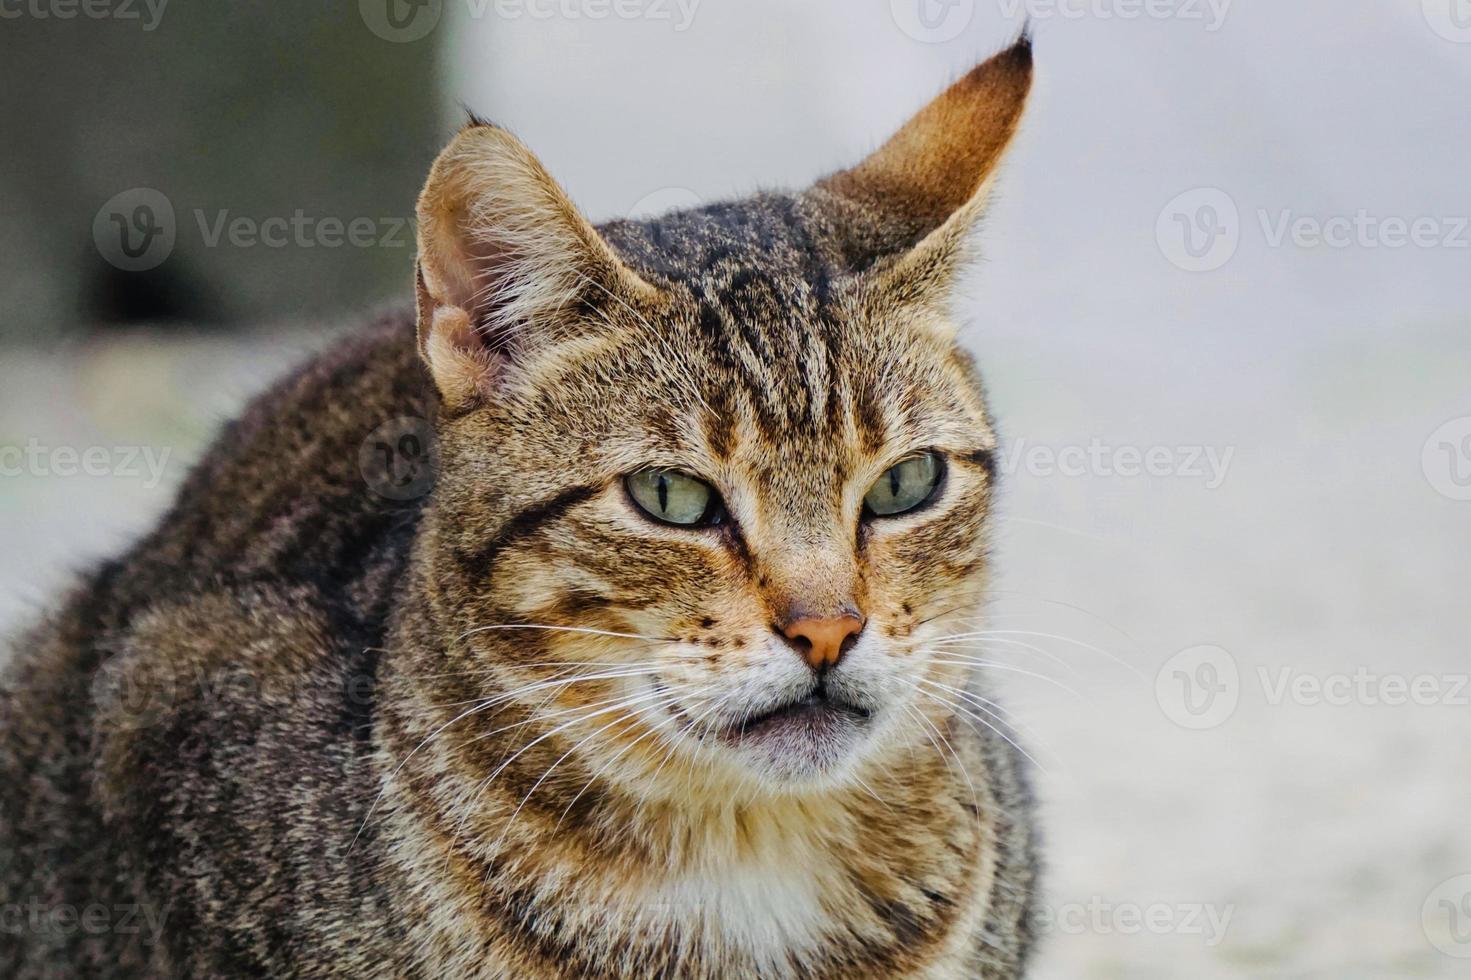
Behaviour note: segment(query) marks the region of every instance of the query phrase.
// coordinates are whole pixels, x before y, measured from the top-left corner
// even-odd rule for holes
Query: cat
[[[590,225],[528,149],[506,130],[472,119],[434,162],[418,204],[417,312],[393,316],[328,350],[252,402],[190,475],[162,524],[124,557],[102,564],[53,616],[23,639],[0,693],[0,974],[7,977],[866,978],[1002,978],[1022,975],[1035,930],[1036,833],[1023,757],[954,639],[970,628],[986,587],[997,440],[972,358],[959,347],[949,296],[1032,82],[1032,47],[1025,37],[955,82],[868,158],[797,193],[768,193],[643,220]]]

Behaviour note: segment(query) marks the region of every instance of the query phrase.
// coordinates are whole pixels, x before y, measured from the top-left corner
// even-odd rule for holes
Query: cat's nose
[[[800,656],[815,670],[822,672],[836,665],[844,654],[854,645],[865,624],[858,616],[846,613],[840,615],[820,617],[806,616],[794,619],[778,628]]]

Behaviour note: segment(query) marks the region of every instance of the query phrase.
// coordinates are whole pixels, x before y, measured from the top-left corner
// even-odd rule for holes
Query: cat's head
[[[439,480],[426,522],[431,600],[457,669],[474,670],[568,740],[584,763],[634,783],[674,757],[666,772],[745,778],[779,791],[858,778],[859,766],[898,747],[931,744],[934,726],[965,707],[966,662],[933,641],[973,613],[985,581],[996,441],[970,359],[957,345],[949,294],[999,160],[1017,125],[1031,80],[1030,46],[1024,41],[961,78],[862,163],[795,194],[767,194],[642,221],[591,226],[522,143],[497,126],[468,125],[436,161],[420,201],[419,330],[420,348],[442,398]]]

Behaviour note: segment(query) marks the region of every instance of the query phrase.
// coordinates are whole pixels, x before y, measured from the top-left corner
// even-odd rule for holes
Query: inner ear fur
[[[498,372],[537,344],[553,343],[585,324],[585,307],[624,304],[635,308],[656,302],[661,292],[626,266],[521,140],[499,126],[477,123],[465,127],[435,160],[418,201],[418,261],[416,275],[419,347],[444,398],[456,403],[485,390]]]

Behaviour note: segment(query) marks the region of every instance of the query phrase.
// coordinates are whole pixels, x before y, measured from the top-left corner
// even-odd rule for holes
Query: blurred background
[[[0,631],[23,626],[88,562],[121,549],[155,519],[221,422],[281,371],[376,310],[410,301],[413,199],[428,163],[468,108],[517,130],[594,219],[650,213],[775,185],[797,186],[859,157],[959,73],[1009,41],[1029,17],[1037,40],[1038,87],[982,237],[985,257],[965,289],[966,342],[981,362],[1005,438],[999,574],[984,651],[1035,760],[1049,846],[1044,940],[1035,975],[1048,978],[1463,977],[1471,972],[1471,281],[1471,0],[811,0],[382,0],[206,5],[158,0],[0,0]]]

